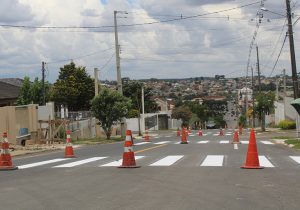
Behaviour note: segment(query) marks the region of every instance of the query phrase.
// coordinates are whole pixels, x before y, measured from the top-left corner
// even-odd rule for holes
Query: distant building
[[[224,80],[225,79],[225,75],[215,75],[215,79],[218,80]]]
[[[19,86],[18,86],[3,82],[0,81],[0,107],[7,106],[11,106],[15,105],[18,98],[21,87]]]

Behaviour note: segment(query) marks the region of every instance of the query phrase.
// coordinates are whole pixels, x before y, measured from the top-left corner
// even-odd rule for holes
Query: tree
[[[71,62],[72,63],[66,65],[62,68],[60,68],[59,76],[54,85],[53,88],[52,98],[57,105],[67,105],[69,109],[74,111],[85,110],[89,110],[91,106],[91,101],[94,96],[94,81],[87,73],[85,67],[76,67],[75,63]]]
[[[118,122],[120,122],[122,118],[127,116],[129,108],[131,107],[131,101],[127,98],[123,96],[118,92],[117,91],[104,88],[100,92],[92,101],[92,111],[94,115],[99,121],[107,137],[107,139],[110,139],[112,128],[112,126]]]
[[[190,118],[191,120],[192,114],[192,113],[189,107],[187,106],[178,106],[180,107],[175,107],[173,110],[172,114],[172,118],[177,119],[181,119],[183,122],[183,126],[187,126],[189,123]]]
[[[262,131],[265,131],[265,115],[270,113],[274,108],[275,94],[272,92],[269,92],[265,93],[259,93],[256,98],[257,104],[255,108],[259,115],[259,119],[261,120],[261,127]]]
[[[124,85],[123,88],[123,95],[131,99],[132,103],[132,108],[131,106],[132,111],[130,111],[130,117],[138,117],[139,133],[139,135],[141,135],[140,122],[140,114],[142,111],[142,90],[143,84],[140,82],[133,81],[135,82],[130,82]],[[147,87],[144,88],[144,92],[145,112],[148,113],[158,112],[158,107],[156,103],[152,98],[152,89]]]
[[[18,99],[17,100],[17,105],[26,105],[31,103],[31,97],[30,90],[31,86],[29,77],[24,77],[23,84],[22,84]]]

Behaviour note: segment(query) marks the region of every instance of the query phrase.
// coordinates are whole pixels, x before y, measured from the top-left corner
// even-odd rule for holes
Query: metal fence
[[[55,112],[55,117],[57,118],[73,120],[81,120],[88,119],[92,117],[93,117],[92,112],[90,111],[81,111],[77,112],[66,112],[68,113],[64,112],[64,113],[59,112]]]

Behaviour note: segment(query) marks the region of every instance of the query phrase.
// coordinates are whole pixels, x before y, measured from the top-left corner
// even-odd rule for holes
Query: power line
[[[202,14],[188,16],[175,18],[164,20],[141,23],[127,24],[118,25],[118,27],[128,27],[135,26],[150,25],[154,24],[172,22],[179,21],[196,18],[209,15],[221,13],[230,11],[254,5],[260,3],[260,1],[255,1],[257,2],[254,2],[235,7],[227,9],[217,11],[213,12],[210,12]],[[14,28],[34,29],[89,29],[108,28],[113,28],[114,26],[115,25],[101,26],[32,26],[18,25],[4,24],[0,24],[1,27]]]

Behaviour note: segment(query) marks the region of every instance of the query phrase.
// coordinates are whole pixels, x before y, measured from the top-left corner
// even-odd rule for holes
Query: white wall
[[[284,104],[279,102],[276,102],[274,103],[275,107],[275,124],[278,124],[280,121],[285,119],[284,110]]]

